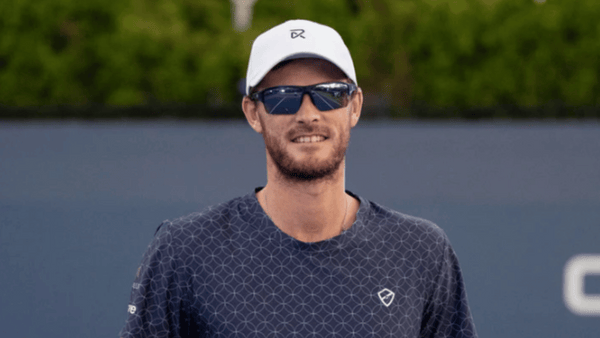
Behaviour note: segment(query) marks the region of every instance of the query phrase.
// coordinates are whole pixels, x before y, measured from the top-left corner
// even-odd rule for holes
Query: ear
[[[360,87],[357,87],[357,88],[354,94],[353,94],[350,106],[350,117],[351,127],[353,128],[358,122],[361,114],[363,101],[363,95],[362,91]]]
[[[259,119],[259,103],[252,100],[247,96],[244,96],[242,103],[242,109],[248,122],[253,129],[258,133],[262,134],[262,126]]]

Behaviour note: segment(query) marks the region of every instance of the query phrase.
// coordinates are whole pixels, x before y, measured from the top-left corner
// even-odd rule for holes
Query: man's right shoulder
[[[173,236],[177,234],[181,234],[185,236],[202,232],[210,232],[221,231],[228,228],[233,218],[240,217],[240,212],[243,207],[244,200],[248,196],[243,196],[232,199],[228,201],[210,206],[199,212],[195,212],[170,220],[164,220],[158,227],[155,233],[155,237],[161,237],[167,234]]]

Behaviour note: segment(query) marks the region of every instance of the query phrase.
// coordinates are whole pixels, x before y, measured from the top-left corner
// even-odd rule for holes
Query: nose
[[[303,95],[302,102],[300,108],[295,115],[297,123],[308,123],[317,122],[320,118],[321,112],[316,108],[311,99],[308,93]]]

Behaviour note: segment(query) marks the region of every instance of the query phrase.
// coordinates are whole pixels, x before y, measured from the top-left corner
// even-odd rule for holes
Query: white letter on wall
[[[600,294],[596,295],[590,295],[585,293],[585,275],[600,275],[600,255],[583,254],[572,257],[567,263],[564,270],[564,276],[563,293],[564,301],[568,309],[575,314],[582,316],[600,316]]]

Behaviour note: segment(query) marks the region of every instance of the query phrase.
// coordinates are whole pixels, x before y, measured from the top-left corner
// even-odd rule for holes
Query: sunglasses
[[[255,101],[261,101],[265,106],[267,113],[276,115],[283,114],[295,114],[300,108],[304,94],[308,94],[315,107],[321,111],[327,111],[344,107],[348,104],[349,99],[357,87],[353,84],[342,82],[331,82],[305,86],[278,86],[265,89],[250,95],[251,99]]]

